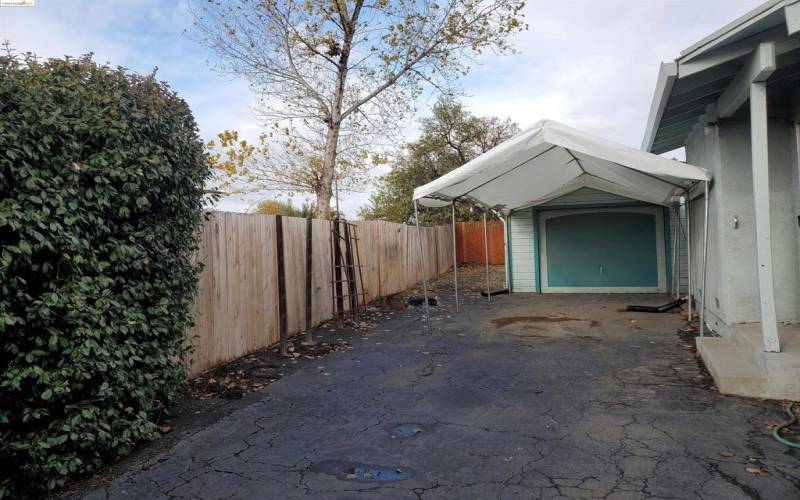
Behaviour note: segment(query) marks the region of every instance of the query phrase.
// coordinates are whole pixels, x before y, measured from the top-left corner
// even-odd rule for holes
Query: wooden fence
[[[485,263],[483,222],[478,221],[456,222],[456,234],[458,263]],[[505,264],[505,249],[503,223],[499,220],[489,220],[487,224],[489,258],[490,264]]]
[[[278,276],[276,252],[276,217],[251,214],[215,212],[204,227],[198,259],[205,264],[195,305],[196,325],[190,335],[194,349],[190,375],[279,341]],[[452,267],[452,243],[450,226],[421,227],[426,264],[424,269],[419,259],[418,242],[415,227],[380,221],[357,222],[358,251],[361,259],[364,292],[367,301],[398,293],[421,281],[424,270],[427,278],[438,276]],[[306,219],[282,217],[287,331],[290,336],[305,330],[306,264]],[[315,326],[333,317],[331,249],[331,222],[323,220],[312,220],[312,322]]]

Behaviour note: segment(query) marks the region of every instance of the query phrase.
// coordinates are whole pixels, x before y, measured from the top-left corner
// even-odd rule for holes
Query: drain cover
[[[404,424],[400,424],[396,426],[389,429],[390,437],[392,439],[403,439],[413,437],[427,430],[421,425],[413,423],[406,423]]]
[[[413,469],[402,467],[389,467],[378,465],[373,465],[354,462],[335,460],[328,460],[316,464],[311,468],[315,472],[331,475],[340,480],[344,480],[360,482],[384,482],[401,481],[413,477],[414,473]]]

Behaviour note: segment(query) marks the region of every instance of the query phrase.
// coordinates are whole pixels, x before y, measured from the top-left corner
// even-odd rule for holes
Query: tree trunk
[[[333,178],[334,180],[338,141],[341,123],[331,122],[328,129],[322,160],[322,164],[321,185],[316,194],[317,217],[324,219],[331,219],[331,203],[333,183]]]
[[[348,70],[348,62],[358,18],[363,4],[363,0],[355,2],[352,18],[348,15],[346,3],[336,3],[339,10],[340,21],[343,31],[343,39],[339,57],[336,81],[329,114],[327,122],[328,128],[325,146],[323,152],[322,165],[321,186],[317,195],[317,208],[318,216],[325,219],[331,219],[331,208],[330,204],[334,179],[340,130],[343,118],[342,109]]]

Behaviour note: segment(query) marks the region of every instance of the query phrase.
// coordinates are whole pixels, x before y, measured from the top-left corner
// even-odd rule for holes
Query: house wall
[[[706,313],[709,325],[724,336],[729,336],[731,324],[760,321],[757,269],[754,204],[752,182],[749,122],[728,120],[702,129],[691,138],[686,148],[687,162],[708,168],[714,179],[709,199],[710,207]],[[800,321],[800,269],[798,229],[796,217],[798,205],[796,142],[793,126],[784,120],[769,120],[770,199],[773,267],[777,316],[779,321]],[[691,206],[692,256],[701,257],[702,248],[703,198],[694,199]],[[693,258],[694,294],[699,297],[701,258]]]
[[[720,221],[728,219],[723,216],[723,195],[729,191],[725,183],[729,181],[725,172],[721,172],[719,126],[708,126],[696,132],[686,146],[686,154],[687,162],[707,169],[713,178],[713,183],[709,198],[709,238],[706,281],[706,292],[708,299],[706,305],[706,322],[723,335],[730,335],[730,320],[727,314],[731,309],[730,304],[728,274],[723,270],[727,260],[724,255],[726,246],[725,242],[726,234],[721,226]],[[691,201],[689,208],[689,219],[692,260],[691,264],[692,284],[692,293],[698,300],[701,281],[703,247],[704,199],[700,197]]]
[[[798,269],[800,269],[800,124],[794,123],[792,127],[792,150],[795,154],[792,154],[792,180],[794,204],[794,214],[797,251],[796,256],[798,263]]]

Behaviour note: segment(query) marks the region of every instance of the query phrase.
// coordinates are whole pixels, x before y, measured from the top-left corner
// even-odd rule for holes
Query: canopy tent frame
[[[699,318],[700,337],[704,336],[706,327],[705,322],[705,306],[708,242],[709,194],[709,181],[699,181],[703,183],[704,197],[704,219],[703,230],[701,276]],[[688,288],[687,292],[688,314],[688,322],[693,322],[691,246],[691,224],[690,220],[691,188],[686,191],[686,224]],[[451,204],[451,216],[453,247],[453,263],[454,297],[456,312],[459,312],[458,277],[458,264],[456,234],[455,199]],[[486,209],[477,205],[472,206],[482,211],[487,301],[491,305],[490,266],[488,252],[488,241]],[[424,252],[421,240],[421,232],[419,218],[418,200],[414,200],[415,225],[419,243],[419,255],[424,269],[426,269]],[[423,288],[426,325],[430,326],[428,303],[427,280],[423,271]],[[672,281],[675,288],[674,292],[679,296],[680,292],[680,266],[676,277]],[[673,266],[680,262],[680,253],[673,248],[673,256],[677,255],[678,259],[673,259]],[[680,214],[676,207],[671,208],[677,212],[677,224],[680,224]],[[504,221],[504,232],[508,230],[506,219],[499,215]],[[677,230],[673,242],[677,242],[679,238]],[[506,274],[508,271],[508,262],[506,261]],[[505,285],[510,288],[510,282]],[[692,185],[696,186],[699,182]]]
[[[456,229],[456,215],[455,200],[451,204],[452,221],[451,225],[452,231],[453,263],[454,285],[455,308],[457,313],[459,311],[458,286],[458,259],[457,252]]]
[[[502,218],[507,232],[507,216],[514,210],[540,205],[589,184],[600,184],[599,189],[653,204],[674,207],[680,194],[684,194],[686,202],[687,229],[686,233],[689,283],[688,295],[690,323],[692,319],[692,284],[690,209],[692,189],[703,182],[705,198],[700,299],[700,336],[704,335],[706,274],[708,247],[708,197],[710,177],[704,169],[605,141],[548,120],[544,120],[464,165],[425,185],[415,189],[413,197],[417,233],[420,235],[419,204],[435,207],[451,206],[451,216],[453,239],[454,286],[456,307],[459,311],[455,205],[457,201],[469,203],[483,213],[487,298],[491,304],[490,278],[486,216],[488,211],[496,212]],[[539,194],[539,198],[511,206],[500,202],[503,198],[502,190],[490,196],[475,193],[526,165],[532,166],[534,161],[555,150],[565,151],[570,159],[557,165],[551,162],[537,168],[565,167],[573,161],[581,172]],[[509,168],[507,162],[527,150],[534,154],[521,161],[513,161]],[[427,285],[423,276],[426,309],[428,304]],[[424,262],[424,252],[420,241],[420,258]],[[597,164],[586,169],[585,161]],[[501,171],[496,173],[497,165],[503,165]],[[681,280],[678,274],[678,294]],[[599,169],[599,174],[588,169]],[[622,175],[615,169],[622,168]],[[586,156],[583,162],[579,156]]]

